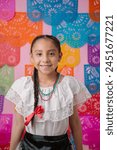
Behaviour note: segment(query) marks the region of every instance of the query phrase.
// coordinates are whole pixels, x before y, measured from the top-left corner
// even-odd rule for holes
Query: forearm
[[[82,141],[82,132],[80,120],[77,112],[77,106],[74,106],[74,112],[72,116],[70,116],[69,120],[70,126],[74,140],[76,146],[76,150],[83,150]]]
[[[82,141],[82,134],[81,130],[82,132],[80,122],[78,122],[76,129],[77,130],[72,130],[72,133],[76,147],[76,150],[83,150]]]
[[[16,148],[18,145],[21,139],[24,129],[25,125],[24,127],[24,121],[23,116],[18,113],[15,111],[14,110],[13,124],[11,137],[10,146],[10,150],[16,150]]]
[[[22,128],[19,126],[15,124],[13,126],[11,137],[10,146],[10,150],[16,150],[16,148],[19,143],[21,139],[24,128],[22,126]]]

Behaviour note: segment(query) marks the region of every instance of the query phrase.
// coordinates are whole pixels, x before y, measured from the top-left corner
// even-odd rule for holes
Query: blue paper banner
[[[51,25],[56,25],[60,24],[64,19],[67,22],[71,22],[76,19],[77,16],[78,2],[77,0],[27,0],[27,11],[29,19],[33,21],[38,21],[42,19],[48,24]]]
[[[84,72],[85,84],[91,94],[94,94],[100,91],[100,67],[95,67],[88,65],[90,64],[85,64],[87,65],[84,65]]]
[[[61,44],[66,43],[72,47],[75,48],[79,48],[83,46],[85,44],[89,42],[90,45],[95,45],[99,43],[100,41],[99,34],[100,36],[100,23],[92,21],[87,13],[79,13],[81,14],[77,14],[77,19],[70,23],[65,22],[67,21],[63,21],[59,24],[61,25],[56,26],[52,26],[52,34],[58,38],[60,40]]]

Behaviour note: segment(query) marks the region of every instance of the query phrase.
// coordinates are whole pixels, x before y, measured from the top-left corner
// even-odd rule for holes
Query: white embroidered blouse
[[[73,107],[74,105],[83,103],[85,100],[91,97],[90,93],[88,91],[84,85],[74,77],[70,76],[65,76],[62,80],[57,86],[53,94],[51,100],[47,101],[40,100],[40,95],[39,97],[39,101],[38,105],[42,105],[44,109],[44,112],[41,119],[36,114],[34,118],[34,123],[32,127],[31,122],[26,127],[26,131],[32,134],[41,135],[52,136],[61,135],[66,133],[69,125],[69,118],[73,113]],[[33,111],[34,109],[34,95],[33,82],[31,76],[26,76],[28,77],[22,77],[16,80],[11,87],[5,97],[7,99],[14,103],[16,106],[15,108],[17,112],[23,116],[25,122],[25,117],[29,116]],[[47,92],[52,91],[53,87],[49,87],[41,87],[41,90],[45,93],[49,93]]]

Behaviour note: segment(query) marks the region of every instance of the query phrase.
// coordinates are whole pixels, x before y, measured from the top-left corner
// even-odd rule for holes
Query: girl
[[[34,73],[32,77],[28,76],[26,77],[22,77],[14,82],[7,94],[6,98],[13,102],[15,107],[15,119],[12,131],[11,139],[10,150],[16,150],[18,143],[21,143],[20,148],[24,150],[72,150],[67,134],[66,134],[69,124],[73,135],[77,150],[83,150],[82,145],[82,138],[80,121],[77,112],[77,105],[84,101],[91,96],[85,86],[74,77],[70,76],[66,76],[60,75],[57,71],[58,62],[61,60],[62,55],[60,45],[60,43],[56,37],[49,35],[42,35],[35,38],[32,43],[30,53],[30,59],[34,66]],[[22,135],[25,127],[26,132],[22,141],[21,139]]]

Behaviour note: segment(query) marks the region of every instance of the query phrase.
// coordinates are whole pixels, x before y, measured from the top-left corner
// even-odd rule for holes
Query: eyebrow
[[[38,50],[34,50],[34,52],[42,52],[44,50],[40,50],[36,49]],[[56,49],[50,49],[47,51],[56,51]]]

